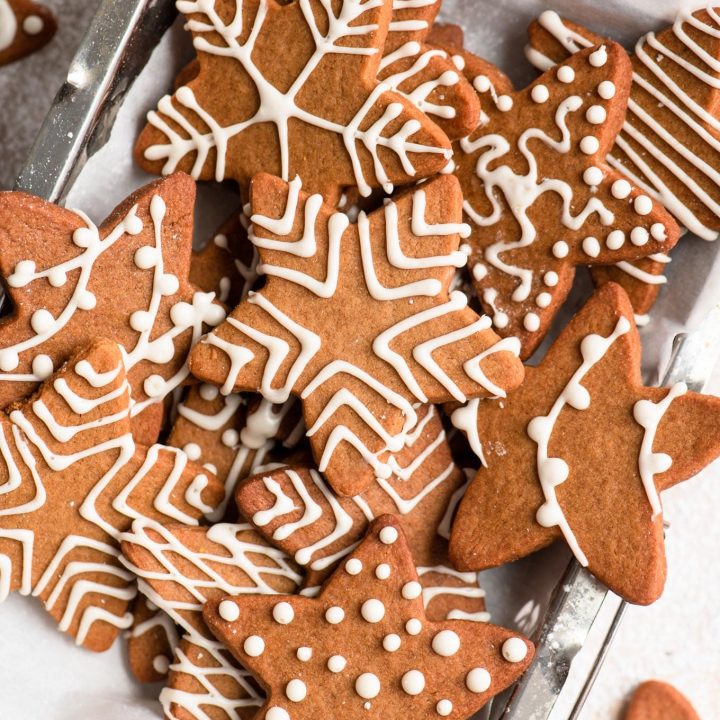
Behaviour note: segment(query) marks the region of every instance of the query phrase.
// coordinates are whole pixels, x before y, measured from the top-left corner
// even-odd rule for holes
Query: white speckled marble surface
[[[720,569],[717,559],[720,548],[720,525],[715,518],[720,507],[720,462],[695,479],[664,494],[665,517],[672,524],[668,542],[669,577],[664,597],[650,608],[630,608],[580,719],[585,720],[612,720],[618,716],[627,697],[637,683],[652,676],[671,682],[688,695],[704,720],[718,718],[720,705]],[[159,716],[153,699],[158,687],[138,688],[127,673],[121,643],[99,657],[77,648],[57,632],[37,603],[14,595],[0,610],[0,720],[22,720],[41,717],[53,720],[148,720]],[[13,66],[0,68],[0,188],[10,188],[98,0],[45,0],[58,14],[61,29],[53,42],[41,52]],[[653,0],[647,3],[634,2],[561,0],[550,5],[534,0],[506,0],[500,3],[481,0],[456,0],[466,13],[464,17],[474,47],[499,63],[518,81],[532,77],[521,54],[526,20],[548,7],[570,12],[580,20],[595,19],[595,27],[613,29],[624,41],[672,16],[672,10],[682,5],[679,0]],[[469,19],[474,10],[482,8],[483,27]],[[506,34],[492,33],[493,22],[511,27]],[[710,388],[720,394],[720,374]],[[106,208],[86,210],[100,218]]]

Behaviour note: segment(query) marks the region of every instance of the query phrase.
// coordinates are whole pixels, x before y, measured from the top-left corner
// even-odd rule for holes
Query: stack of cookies
[[[164,681],[160,699],[167,719],[468,718],[518,679],[534,658],[531,640],[490,623],[477,574],[563,540],[581,564],[630,603],[649,604],[661,596],[665,578],[661,491],[698,473],[720,454],[720,399],[691,392],[682,383],[662,389],[642,385],[638,325],[646,321],[682,227],[711,240],[720,228],[720,181],[712,155],[720,153],[720,14],[712,9],[681,13],[673,27],[640,40],[633,60],[613,41],[546,12],[531,26],[528,57],[544,73],[527,88],[516,90],[499,68],[464,50],[461,28],[435,24],[440,0],[176,0],[198,52],[138,135],[134,158],[145,171],[163,176],[129,196],[103,223],[21,193],[0,194],[0,270],[7,295],[0,331],[0,600],[12,591],[39,596],[61,629],[90,650],[102,651],[125,633],[132,671],[141,682]],[[192,250],[196,181],[236,183],[239,208],[199,250]],[[580,266],[588,267],[597,288],[541,357],[524,366],[551,330]]]

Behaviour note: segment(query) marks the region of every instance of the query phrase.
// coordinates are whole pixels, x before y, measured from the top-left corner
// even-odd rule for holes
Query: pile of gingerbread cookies
[[[87,216],[18,192],[0,193],[0,270],[7,299],[0,334],[0,600],[13,591],[38,597],[61,629],[90,650],[101,651],[126,635],[131,669],[141,682],[164,681],[160,699],[166,717],[181,720],[469,717],[519,678],[534,658],[531,640],[490,623],[477,572],[516,560],[558,541],[566,542],[578,562],[630,603],[649,604],[661,596],[666,574],[660,492],[693,476],[720,454],[720,399],[691,392],[681,382],[669,388],[646,387],[641,380],[638,325],[646,323],[682,230],[713,240],[720,229],[720,139],[720,9],[681,12],[673,26],[640,39],[632,57],[611,40],[546,11],[531,25],[527,57],[543,74],[519,91],[496,66],[464,50],[461,28],[435,24],[440,0],[176,0],[198,55],[148,117],[134,150],[138,165],[161,178],[136,191],[99,226]],[[196,182],[237,184],[239,208],[199,250],[192,250]],[[577,267],[589,268],[596,289],[540,358],[526,365],[550,331],[572,288]],[[640,689],[627,718],[653,718],[652,708],[675,704],[681,719],[695,714],[673,690],[653,683]],[[0,32],[0,62],[27,51],[27,0],[0,0],[0,14],[16,12],[13,34]]]

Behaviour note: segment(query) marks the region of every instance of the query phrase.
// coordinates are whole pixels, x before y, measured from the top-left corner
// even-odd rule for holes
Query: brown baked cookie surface
[[[452,530],[450,553],[454,566],[461,570],[482,569],[517,559],[564,538],[578,560],[613,591],[632,603],[649,604],[662,594],[666,572],[660,492],[696,474],[720,454],[720,437],[716,430],[720,414],[720,398],[690,392],[682,382],[669,388],[643,387],[640,375],[640,344],[629,299],[618,285],[609,283],[601,287],[561,333],[537,368],[528,367],[525,383],[505,400],[475,402],[477,436],[485,462],[462,499]]]
[[[677,690],[669,684],[658,681],[646,681],[637,688],[624,715],[624,720],[701,720],[688,700]]]
[[[32,53],[46,45],[53,37],[57,28],[55,18],[51,11],[44,6],[31,0],[0,0],[0,66],[12,62]]]
[[[455,144],[455,174],[460,180],[464,197],[464,215],[471,228],[469,268],[478,297],[500,335],[518,336],[522,345],[521,357],[528,358],[539,344],[571,288],[576,265],[597,265],[632,260],[668,250],[676,243],[680,229],[667,211],[640,188],[631,184],[605,159],[623,122],[631,78],[631,65],[623,49],[612,42],[578,52],[559,67],[550,69],[526,89],[511,93],[506,78],[489,64],[464,53],[466,74],[480,95],[484,113],[479,127],[469,136]]]

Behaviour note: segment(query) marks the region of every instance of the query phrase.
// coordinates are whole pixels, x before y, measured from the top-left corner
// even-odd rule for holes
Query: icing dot
[[[442,699],[438,701],[436,707],[436,711],[438,715],[445,717],[451,714],[453,709],[453,705],[451,701],[447,699]]]
[[[385,608],[382,602],[377,599],[369,599],[364,602],[361,608],[361,615],[366,622],[373,623],[378,623],[384,618],[385,612]]]
[[[502,650],[502,654],[505,660],[512,663],[518,663],[525,659],[527,655],[527,646],[525,642],[519,638],[513,637],[508,639],[503,643]]]
[[[34,312],[31,318],[31,327],[37,334],[41,334],[49,330],[53,326],[55,319],[49,311],[45,309],[39,309]]]
[[[442,630],[435,635],[432,640],[432,648],[435,653],[444,657],[449,657],[455,655],[458,651],[460,647],[460,638],[453,630]]]
[[[569,251],[569,245],[564,241],[558,241],[553,244],[552,251],[553,255],[557,258],[563,258],[567,256]]]
[[[168,658],[163,655],[157,655],[153,660],[153,668],[157,673],[163,675],[168,673],[169,667],[169,662]]]
[[[372,673],[363,673],[355,680],[355,689],[357,694],[364,699],[374,699],[379,693],[381,688],[379,679]]]
[[[665,226],[661,223],[653,223],[650,229],[650,234],[654,240],[659,241],[663,241],[667,238]]]
[[[89,228],[82,227],[76,229],[73,233],[72,239],[74,244],[78,247],[83,248],[87,248],[92,244],[99,239],[96,233]]]
[[[272,614],[273,618],[278,624],[285,625],[289,624],[293,621],[295,616],[293,606],[288,602],[283,601],[283,602],[278,603],[273,607]]]
[[[625,235],[623,231],[619,230],[612,230],[608,235],[606,239],[606,244],[608,248],[612,250],[616,250],[622,247],[625,241]]]
[[[285,693],[288,699],[293,702],[301,702],[307,697],[307,688],[305,684],[302,680],[296,678],[291,680],[290,680],[286,686]]]
[[[631,230],[630,235],[630,239],[632,243],[637,246],[642,246],[646,244],[649,239],[649,235],[648,231],[644,228],[640,227],[636,227]]]
[[[607,61],[607,51],[604,45],[596,50],[590,54],[588,59],[590,64],[594,67],[601,67],[605,65]]]
[[[296,655],[299,661],[304,662],[308,662],[312,657],[313,652],[311,648],[306,646],[302,646],[297,649]]]
[[[186,444],[183,448],[183,450],[191,461],[197,461],[201,456],[202,452],[200,446],[196,443],[191,442]]]
[[[353,575],[357,575],[361,572],[363,568],[363,564],[360,560],[356,558],[351,558],[345,565],[345,569],[348,574]]]
[[[422,591],[422,588],[419,582],[415,581],[411,581],[405,584],[404,584],[401,590],[402,597],[407,600],[415,599],[419,597]]]
[[[174,325],[180,327],[188,327],[192,325],[195,315],[195,309],[189,303],[183,302],[178,302],[171,307],[170,312],[170,318]]]
[[[547,308],[551,304],[552,298],[551,294],[547,292],[542,292],[537,295],[535,301],[536,305],[540,308]]]
[[[64,285],[67,281],[67,274],[62,270],[58,268],[54,268],[48,272],[48,281],[51,286],[56,287],[60,287]]]
[[[258,657],[263,654],[265,647],[265,641],[259,636],[254,635],[250,636],[244,641],[243,648],[246,654],[251,657]]]
[[[559,277],[557,273],[553,271],[548,271],[543,277],[543,281],[545,285],[549,287],[556,287],[559,281]]]
[[[385,580],[389,578],[391,574],[391,569],[389,565],[385,563],[381,563],[376,567],[375,572],[376,577],[380,580]]]
[[[538,84],[533,87],[531,91],[531,97],[533,101],[540,104],[546,102],[549,98],[549,92],[548,87],[542,84]]]
[[[477,667],[469,671],[466,676],[465,681],[466,686],[469,691],[475,693],[482,693],[487,691],[491,684],[491,677],[489,673],[486,669]]]
[[[633,203],[634,209],[636,213],[642,216],[647,215],[652,211],[653,205],[651,198],[645,195],[640,195],[634,199]]]
[[[465,59],[460,55],[452,55],[451,59],[456,68],[461,71],[464,70],[466,63]]]
[[[539,317],[536,313],[530,312],[524,316],[523,324],[526,330],[530,332],[537,332],[540,326],[540,321]]]
[[[396,652],[400,648],[401,644],[401,638],[395,633],[386,635],[383,639],[383,648],[388,652]]]
[[[597,89],[599,96],[603,99],[608,100],[614,97],[616,90],[614,83],[610,81],[606,80],[598,85]]]
[[[600,244],[597,238],[589,236],[583,239],[582,246],[584,252],[591,257],[597,257],[600,253]]]
[[[234,447],[238,444],[240,439],[239,435],[237,431],[231,428],[229,428],[222,433],[221,439],[222,443],[227,447]]]
[[[143,384],[143,390],[148,397],[158,397],[163,395],[166,384],[164,378],[157,374],[152,374],[146,378]]]
[[[587,155],[591,155],[596,153],[599,149],[599,142],[597,138],[589,135],[582,138],[579,144],[580,150]]]
[[[333,655],[328,659],[327,664],[328,670],[334,673],[338,673],[342,672],[345,668],[347,663],[345,658],[341,655]]]
[[[328,623],[333,624],[337,624],[341,623],[344,619],[345,614],[343,609],[337,606],[333,606],[328,608],[325,614],[325,618]]]
[[[487,269],[485,265],[481,263],[478,263],[473,266],[472,270],[473,278],[477,281],[479,281],[486,277],[488,273]]]
[[[149,311],[139,310],[132,313],[129,320],[129,323],[132,329],[138,332],[141,332],[150,330],[153,324],[153,317]]]
[[[602,124],[606,119],[607,115],[606,111],[604,107],[600,105],[591,105],[586,112],[586,118],[589,123],[597,125]]]
[[[97,297],[91,292],[86,290],[79,294],[76,300],[77,305],[79,309],[87,311],[91,310],[95,308],[97,303]]]
[[[595,166],[591,166],[584,171],[583,175],[583,179],[586,184],[590,186],[597,186],[602,182],[603,178],[603,174],[600,168]]]
[[[157,282],[157,287],[160,293],[164,296],[169,296],[177,293],[179,286],[179,280],[174,274],[166,273],[159,278]]]
[[[498,109],[502,112],[506,112],[510,110],[513,106],[513,102],[512,98],[508,95],[502,95],[497,98],[496,105]]]
[[[12,287],[21,287],[31,282],[36,270],[36,265],[34,261],[28,260],[24,260],[17,263],[12,274],[8,278],[8,284]]]
[[[202,399],[206,401],[211,401],[217,398],[219,393],[219,389],[215,386],[207,383],[202,383],[199,388],[199,393]]]
[[[155,266],[158,261],[158,253],[155,247],[149,246],[144,246],[137,249],[134,255],[134,262],[137,267],[141,269],[149,269]]]
[[[32,364],[32,370],[34,375],[43,380],[51,376],[54,371],[53,361],[47,354],[40,354],[33,359]]]
[[[392,526],[386,526],[380,530],[379,537],[380,541],[384,544],[389,545],[395,543],[398,538],[398,532],[396,528]]]
[[[629,195],[631,191],[631,187],[628,181],[624,179],[620,179],[613,182],[611,189],[611,194],[617,199],[624,199]]]
[[[5,372],[8,372],[16,369],[19,363],[19,356],[16,352],[5,349],[0,351],[0,369]]]
[[[572,83],[575,78],[575,73],[572,67],[566,66],[562,66],[558,68],[556,75],[558,80],[563,83]]]
[[[228,600],[223,600],[218,607],[218,613],[222,619],[228,622],[234,622],[239,618],[240,614],[239,608],[235,602]]]
[[[401,685],[404,692],[409,695],[414,696],[421,694],[425,687],[425,679],[423,674],[418,670],[412,670],[405,672],[401,679]]]
[[[269,708],[265,716],[265,720],[290,720],[290,715],[282,707],[274,706]]]
[[[474,78],[472,83],[477,92],[481,93],[485,93],[490,89],[491,85],[490,81],[488,77],[484,75],[479,75]]]
[[[228,249],[229,245],[228,244],[228,239],[226,235],[222,234],[216,234],[213,239],[214,245],[222,249]]]
[[[41,17],[34,15],[28,15],[23,21],[22,27],[24,32],[29,35],[38,35],[44,28],[44,22]]]
[[[422,630],[422,624],[420,620],[416,618],[411,618],[406,622],[405,627],[406,632],[410,635],[417,636]]]

